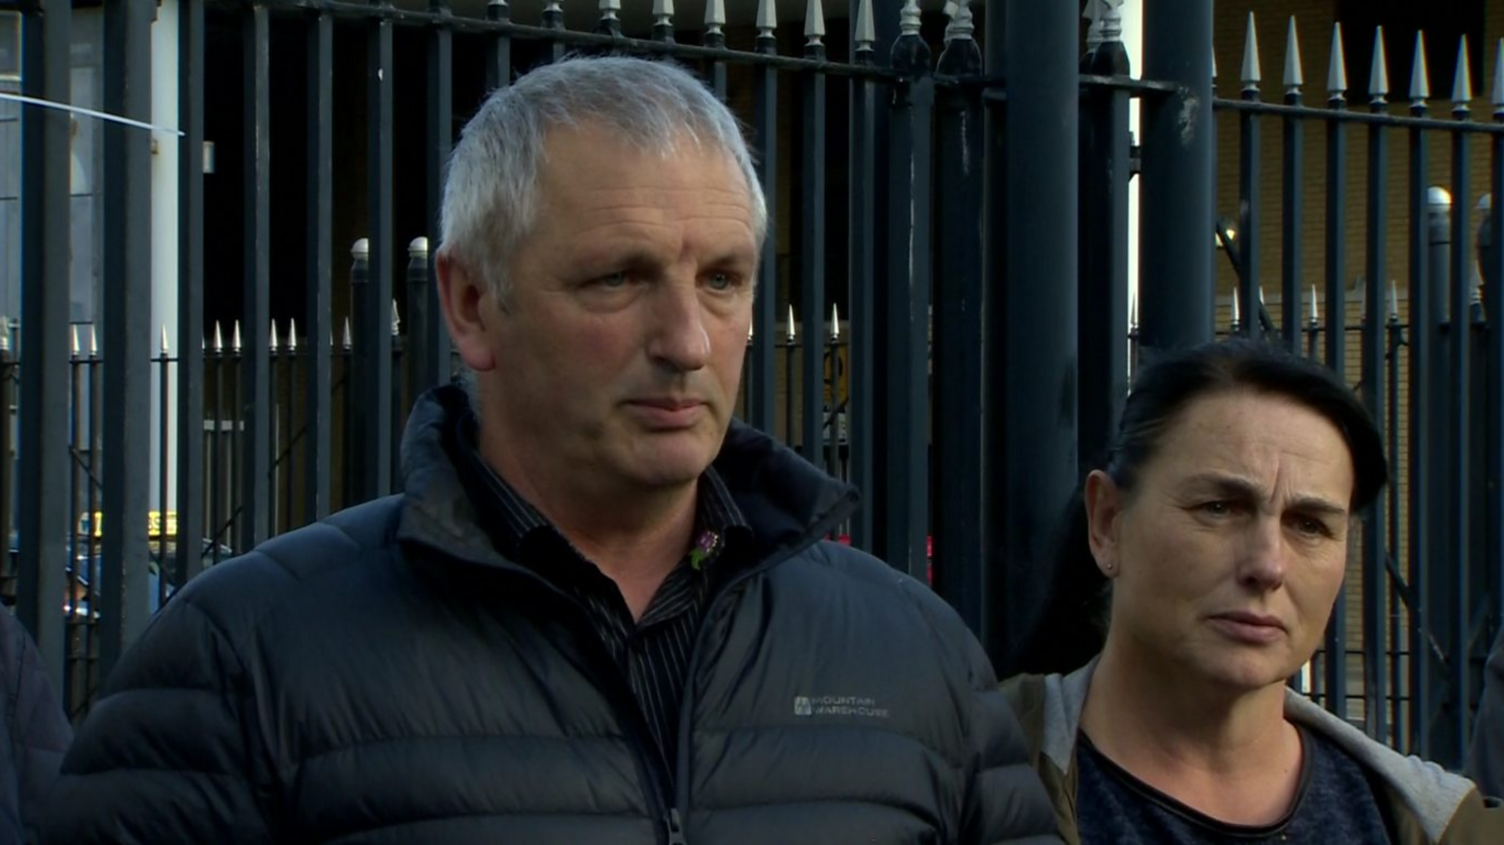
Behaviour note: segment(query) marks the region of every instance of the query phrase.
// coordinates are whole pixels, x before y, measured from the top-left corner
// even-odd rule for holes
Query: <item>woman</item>
[[[1109,461],[1086,478],[1075,546],[1079,562],[1110,589],[1105,641],[1096,657],[1071,675],[1023,675],[1004,684],[1031,745],[1031,756],[1054,801],[1061,834],[1067,843],[1309,842],[1314,843],[1504,843],[1504,810],[1487,807],[1471,782],[1416,759],[1403,757],[1286,688],[1286,682],[1312,656],[1323,634],[1349,555],[1354,519],[1377,495],[1387,479],[1380,435],[1351,392],[1321,367],[1261,343],[1231,341],[1165,355],[1142,370],[1128,399]],[[1079,572],[1065,572],[1064,581],[1080,585]]]

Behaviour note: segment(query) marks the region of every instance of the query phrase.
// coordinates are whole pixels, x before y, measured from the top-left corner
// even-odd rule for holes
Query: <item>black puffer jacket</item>
[[[447,387],[424,398],[412,416],[404,448],[406,495],[379,500],[280,538],[199,578],[170,602],[117,669],[66,760],[44,840],[57,843],[486,843],[715,843],[994,843],[1033,836],[1053,842],[1054,816],[985,657],[951,610],[924,587],[870,557],[817,539],[853,508],[853,494],[769,439],[744,427],[732,430],[716,466],[758,535],[761,562],[725,585],[707,609],[684,702],[676,794],[668,795],[640,739],[647,730],[630,692],[579,608],[539,577],[496,556],[442,447],[441,433],[462,399]]]
[[[72,730],[34,644],[26,630],[12,614],[0,608],[0,719],[0,845],[33,841],[44,798],[57,776],[60,763],[72,737]]]

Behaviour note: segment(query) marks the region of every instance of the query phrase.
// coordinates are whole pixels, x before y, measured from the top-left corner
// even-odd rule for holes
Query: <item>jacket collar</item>
[[[1417,818],[1430,841],[1438,841],[1465,799],[1475,788],[1471,781],[1449,773],[1435,764],[1413,756],[1405,756],[1372,739],[1342,718],[1318,706],[1294,690],[1286,689],[1285,709],[1287,719],[1327,738],[1394,790]],[[1084,703],[1099,657],[1094,657],[1087,665],[1068,675],[1045,675],[1043,703],[1044,735],[1041,750],[1063,774],[1073,769],[1075,747]]]
[[[815,542],[858,505],[855,488],[827,476],[771,437],[734,420],[713,465],[752,529],[755,562],[774,563]],[[401,447],[404,505],[398,528],[398,541],[431,548],[461,562],[512,569],[513,565],[496,552],[452,462],[445,439],[458,415],[468,411],[468,397],[457,385],[431,389],[417,400],[407,424]]]

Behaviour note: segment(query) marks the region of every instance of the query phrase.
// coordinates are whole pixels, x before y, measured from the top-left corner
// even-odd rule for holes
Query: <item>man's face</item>
[[[587,486],[619,492],[693,483],[717,455],[732,414],[751,319],[757,252],[752,202],[740,169],[728,154],[697,148],[686,136],[671,155],[647,154],[618,142],[599,128],[586,125],[548,133],[548,159],[538,179],[539,214],[509,265],[510,294],[504,304],[484,295],[478,310],[486,329],[460,350],[476,373],[482,399],[482,436],[527,465],[532,482],[579,484],[558,474],[584,474]]]

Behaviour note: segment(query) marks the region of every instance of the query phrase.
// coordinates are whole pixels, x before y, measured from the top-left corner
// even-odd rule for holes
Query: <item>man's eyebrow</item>
[[[1258,499],[1264,494],[1257,484],[1236,475],[1214,472],[1206,472],[1189,477],[1186,481],[1187,486],[1197,486],[1208,487],[1229,498],[1242,499]],[[1310,495],[1303,495],[1295,498],[1289,503],[1288,508],[1311,514],[1346,516],[1349,511],[1347,507],[1320,496]]]

